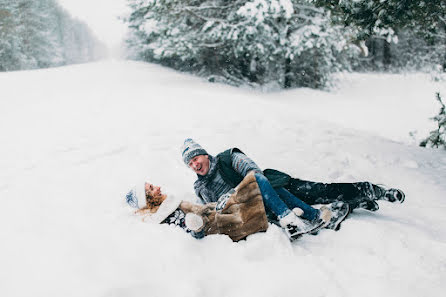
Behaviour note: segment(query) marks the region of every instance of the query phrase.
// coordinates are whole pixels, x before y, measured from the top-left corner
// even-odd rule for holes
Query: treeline
[[[105,48],[93,35],[87,25],[73,18],[58,5],[55,0],[0,0],[0,71],[7,71],[43,68],[91,61],[99,58],[105,53]]]
[[[365,44],[369,52],[367,57],[359,59],[359,65],[353,65],[359,69],[374,70],[424,69],[435,67],[442,71],[446,71],[446,0],[423,0],[419,1],[407,0],[370,0],[364,1],[346,0],[314,0],[315,5],[328,9],[332,14],[332,18],[335,23],[342,24],[346,27],[353,27],[358,29],[355,38]]]
[[[403,69],[420,69],[435,68],[446,71],[446,2],[442,0],[363,0],[181,0],[127,0],[132,12],[126,20],[130,29],[127,42],[132,58],[159,63],[183,71],[191,72],[207,77],[212,81],[223,81],[234,85],[249,84],[284,88],[301,87],[324,88],[330,80],[330,74],[338,70],[375,71],[397,71]]]

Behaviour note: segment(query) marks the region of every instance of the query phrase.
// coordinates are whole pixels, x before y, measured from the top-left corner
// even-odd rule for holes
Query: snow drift
[[[339,76],[339,88],[329,93],[305,89],[268,94],[209,83],[153,65],[131,62],[101,62],[46,70],[8,73],[0,73],[1,98],[0,103],[0,219],[2,244],[0,248],[0,296],[7,296],[220,296],[441,296],[446,287],[446,220],[444,215],[446,188],[446,153],[442,151],[417,147],[409,132],[417,130],[422,139],[432,127],[428,119],[438,110],[433,93],[445,86],[431,81],[426,75],[354,74]],[[279,227],[271,226],[266,233],[253,234],[245,241],[234,243],[226,236],[217,235],[198,240],[171,226],[144,224],[123,201],[128,188],[145,180],[161,185],[165,191],[183,199],[194,200],[192,185],[195,175],[182,164],[180,148],[185,137],[193,137],[213,155],[231,146],[238,146],[263,168],[276,168],[297,177],[328,182],[349,182],[365,180],[401,188],[406,191],[406,202],[402,205],[381,202],[379,212],[355,211],[338,232],[326,230],[315,236],[306,236],[291,245]]]

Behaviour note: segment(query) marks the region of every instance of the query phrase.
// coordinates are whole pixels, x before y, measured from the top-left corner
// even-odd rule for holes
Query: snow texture
[[[444,84],[432,82],[427,75],[353,74],[339,75],[339,88],[330,92],[301,89],[269,94],[210,83],[150,64],[112,61],[33,71],[0,73],[1,98],[0,103],[0,230],[0,296],[15,297],[31,296],[35,297],[200,296],[212,297],[235,296],[365,296],[444,296],[446,274],[446,155],[444,151],[417,147],[409,132],[417,130],[416,137],[424,138],[433,127],[429,119],[439,110],[433,96]],[[259,166],[279,169],[304,179],[339,182],[367,180],[401,188],[406,192],[406,202],[402,205],[380,202],[379,212],[356,211],[344,222],[340,231],[323,230],[316,236],[307,235],[291,244],[278,226],[271,226],[267,232],[252,235],[245,241],[234,243],[226,236],[216,234],[197,241],[178,227],[143,223],[125,202],[125,195],[133,184],[142,185],[145,179],[182,199],[195,201],[192,184],[195,176],[182,162],[180,148],[184,139],[191,136],[209,152],[214,154],[236,145],[254,159]]]
[[[279,17],[283,14],[286,19],[289,19],[294,11],[292,4],[290,0],[274,0],[270,1],[260,0],[255,0],[251,2],[248,2],[238,10],[238,14],[245,17],[249,18],[256,19],[256,23],[259,24],[263,22],[265,15],[270,14],[275,17]]]

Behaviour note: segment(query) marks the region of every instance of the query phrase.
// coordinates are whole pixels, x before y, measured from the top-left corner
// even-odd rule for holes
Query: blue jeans
[[[290,213],[292,209],[297,207],[303,210],[303,218],[308,220],[312,220],[316,219],[319,215],[319,210],[316,209],[305,203],[290,193],[290,192],[283,188],[274,189],[271,185],[266,177],[262,174],[256,173],[255,176],[262,195],[263,200],[266,210],[271,212],[280,219]]]

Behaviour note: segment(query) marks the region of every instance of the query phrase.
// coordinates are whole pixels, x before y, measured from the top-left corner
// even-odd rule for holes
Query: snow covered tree
[[[21,62],[24,58],[22,54],[21,48],[21,44],[20,39],[17,33],[17,28],[18,26],[17,21],[14,17],[13,12],[14,7],[12,3],[7,0],[0,0],[0,71],[14,70],[16,66],[21,64]]]
[[[24,62],[24,67],[29,69],[49,67],[52,63],[54,56],[52,49],[57,46],[49,32],[49,3],[45,0],[41,0],[37,1],[19,1],[17,14],[18,22],[17,34],[21,39],[21,45],[22,52],[27,58]]]
[[[384,69],[390,66],[402,65],[404,61],[414,64],[422,64],[428,62],[422,58],[426,52],[431,59],[429,64],[441,64],[446,72],[446,2],[442,0],[423,0],[419,1],[407,0],[327,0],[314,0],[315,5],[329,9],[332,13],[332,18],[335,23],[342,24],[349,28],[356,27],[358,33],[355,38],[366,45],[371,56],[365,60],[365,66],[374,69]],[[415,56],[415,63],[408,59],[397,59],[403,55],[407,57],[407,52],[417,53],[422,52]],[[401,37],[406,38],[405,43],[408,47],[402,46],[396,46]]]
[[[130,47],[139,59],[157,62],[185,71],[192,71],[235,84],[249,83],[275,86],[285,88],[300,86],[320,88],[326,84],[329,74],[343,66],[338,62],[337,53],[348,47],[349,30],[345,30],[340,26],[331,24],[330,13],[322,8],[317,8],[308,0],[238,0],[234,1],[222,0],[189,0],[185,1],[171,0],[128,0],[133,13],[126,19],[132,32],[127,41]]]
[[[430,136],[421,142],[419,146],[426,147],[426,146],[433,147],[442,147],[446,150],[446,107],[441,98],[440,93],[436,93],[436,98],[440,104],[441,108],[439,114],[432,118],[437,124],[437,129],[430,132]]]
[[[399,0],[239,0],[232,1],[226,0],[128,0],[132,11],[127,21],[131,30],[127,43],[136,58],[159,63],[185,71],[191,71],[208,76],[215,80],[224,80],[234,84],[248,83],[286,88],[301,86],[320,88],[327,84],[330,73],[339,69],[372,70],[392,70],[410,67],[416,69],[446,67],[446,4],[444,0],[421,1]],[[364,56],[358,59],[360,51]]]
[[[14,1],[0,0],[0,71],[41,68],[83,62],[98,58],[98,50],[101,46],[89,30],[86,25],[73,19],[65,12],[60,7],[54,0],[20,0]],[[73,48],[77,48],[75,53],[66,53]],[[72,39],[66,37],[71,34],[77,37]]]
[[[348,31],[341,31],[341,26],[332,26],[329,13],[325,10],[316,8],[307,1],[272,1],[257,0],[249,1],[237,11],[244,24],[240,29],[236,31],[238,37],[236,51],[240,54],[247,53],[249,70],[258,76],[259,72],[263,79],[262,83],[276,82],[284,88],[303,86],[317,88],[324,87],[330,74],[342,67],[337,58],[337,53],[343,51],[347,46]]]

